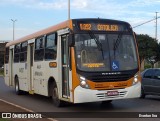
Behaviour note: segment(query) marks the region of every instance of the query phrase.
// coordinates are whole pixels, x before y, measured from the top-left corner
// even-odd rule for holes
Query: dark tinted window
[[[43,37],[40,37],[36,39],[35,47],[35,51],[34,60],[38,61],[43,60],[44,56],[44,44]]]
[[[43,49],[44,47],[43,37],[38,38],[36,40],[36,44],[35,49]]]
[[[154,70],[152,69],[148,70],[147,70],[144,75],[144,78],[153,78],[154,74]]]
[[[29,43],[25,42],[21,44],[21,52],[26,52],[27,50],[27,44]]]
[[[45,59],[49,60],[52,59],[56,59],[57,53],[57,43],[56,34],[54,33],[46,36],[45,45]]]
[[[27,58],[27,42],[23,43],[22,42],[21,47],[20,58],[20,62],[26,62]]]
[[[160,70],[158,69],[156,69],[155,72],[154,78],[156,79],[160,79]]]
[[[15,45],[14,52],[14,62],[19,62],[20,58],[20,44],[16,44],[18,45]]]
[[[8,63],[9,61],[9,48],[6,48],[5,53],[5,63]]]
[[[14,53],[19,53],[20,51],[20,44],[16,45],[15,44]]]

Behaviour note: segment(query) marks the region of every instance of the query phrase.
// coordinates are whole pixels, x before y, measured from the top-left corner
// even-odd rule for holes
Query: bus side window
[[[45,41],[45,59],[48,60],[54,59],[55,60],[57,56],[57,43],[56,34],[54,33],[47,35]]]
[[[9,47],[7,47],[5,53],[5,63],[6,65],[9,61]]]
[[[25,42],[21,44],[21,49],[20,58],[20,62],[26,62],[27,58],[27,42]]]
[[[14,62],[17,63],[19,62],[20,58],[20,44],[16,44],[18,45],[15,45],[14,52]]]
[[[34,60],[38,61],[42,61],[44,57],[44,42],[43,38],[45,37],[40,37],[36,39],[35,47],[35,51]]]

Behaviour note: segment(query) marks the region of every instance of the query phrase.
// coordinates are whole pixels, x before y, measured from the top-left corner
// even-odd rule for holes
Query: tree
[[[140,59],[141,64],[144,59],[148,60],[149,64],[150,62],[152,66],[153,67],[156,62],[160,60],[160,44],[158,44],[158,41],[148,35],[147,35],[139,34],[141,35],[137,35],[138,46]]]

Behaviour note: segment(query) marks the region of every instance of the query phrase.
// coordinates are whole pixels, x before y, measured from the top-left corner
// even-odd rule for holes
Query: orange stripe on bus
[[[74,101],[74,91],[77,86],[80,85],[80,82],[78,78],[76,69],[75,56],[74,49],[75,48],[71,47],[71,56],[72,70],[72,91],[71,89],[73,97],[73,103]]]

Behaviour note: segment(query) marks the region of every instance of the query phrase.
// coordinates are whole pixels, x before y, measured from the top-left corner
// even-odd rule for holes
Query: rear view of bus
[[[134,35],[130,25],[126,22],[110,20],[101,20],[83,20],[73,21],[75,47],[72,49],[73,51],[72,55],[75,56],[75,64],[72,65],[72,69],[75,66],[76,71],[73,81],[78,80],[80,84],[76,86],[74,92],[74,102],[76,103],[98,101],[103,101],[119,99],[126,98],[134,98],[140,96],[141,79],[139,71],[139,67],[138,54],[137,47]]]

